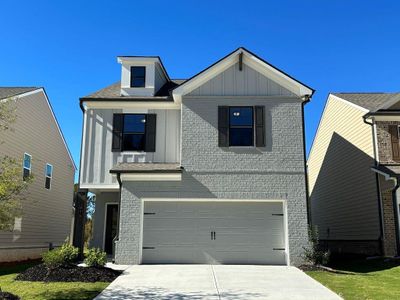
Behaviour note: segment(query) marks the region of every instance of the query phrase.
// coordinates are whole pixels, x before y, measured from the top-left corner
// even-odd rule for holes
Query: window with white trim
[[[23,164],[23,180],[25,181],[31,174],[31,164],[32,156],[30,154],[26,153],[24,153]]]
[[[53,166],[52,165],[47,163],[46,165],[45,174],[45,187],[46,189],[50,189],[51,187],[51,183],[53,170]]]

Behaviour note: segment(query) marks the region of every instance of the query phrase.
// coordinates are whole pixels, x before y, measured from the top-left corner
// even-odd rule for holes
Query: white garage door
[[[282,203],[254,202],[171,202],[167,201],[159,202],[148,201],[144,205],[143,238],[143,263],[191,263],[256,264],[285,264],[285,254],[284,221]]]

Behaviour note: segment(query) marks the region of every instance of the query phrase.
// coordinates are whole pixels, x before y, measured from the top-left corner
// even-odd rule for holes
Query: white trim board
[[[182,179],[182,174],[180,173],[156,173],[152,174],[146,173],[122,173],[120,176],[122,182],[127,181],[181,181]]]
[[[149,100],[148,102],[144,101],[140,102],[135,102],[135,100],[129,101],[130,100],[121,101],[117,100],[103,101],[94,101],[86,100],[82,102],[85,106],[85,109],[95,108],[98,109],[180,109],[180,105],[174,102],[165,100],[165,102],[161,101],[153,101]]]

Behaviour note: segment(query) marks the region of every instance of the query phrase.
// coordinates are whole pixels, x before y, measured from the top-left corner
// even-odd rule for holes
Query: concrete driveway
[[[116,299],[163,299],[186,300],[200,299],[215,300],[223,299],[230,300],[275,299],[314,299],[318,300],[331,299],[341,299],[340,297],[295,267],[277,266],[226,265],[140,265],[130,267],[104,290],[95,300]]]

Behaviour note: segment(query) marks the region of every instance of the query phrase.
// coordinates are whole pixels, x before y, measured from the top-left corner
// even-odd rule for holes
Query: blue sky
[[[159,55],[172,78],[187,78],[198,72],[239,46],[243,46],[316,90],[314,97],[306,107],[306,142],[309,151],[328,92],[344,91],[400,91],[400,1],[303,0],[299,1],[237,1],[231,0],[171,1],[26,1],[4,0],[0,2],[0,15],[2,22],[0,29],[0,86],[44,86],[47,92],[77,165],[79,158],[82,115],[78,103],[79,98],[119,80],[121,67],[116,61],[116,55]]]

